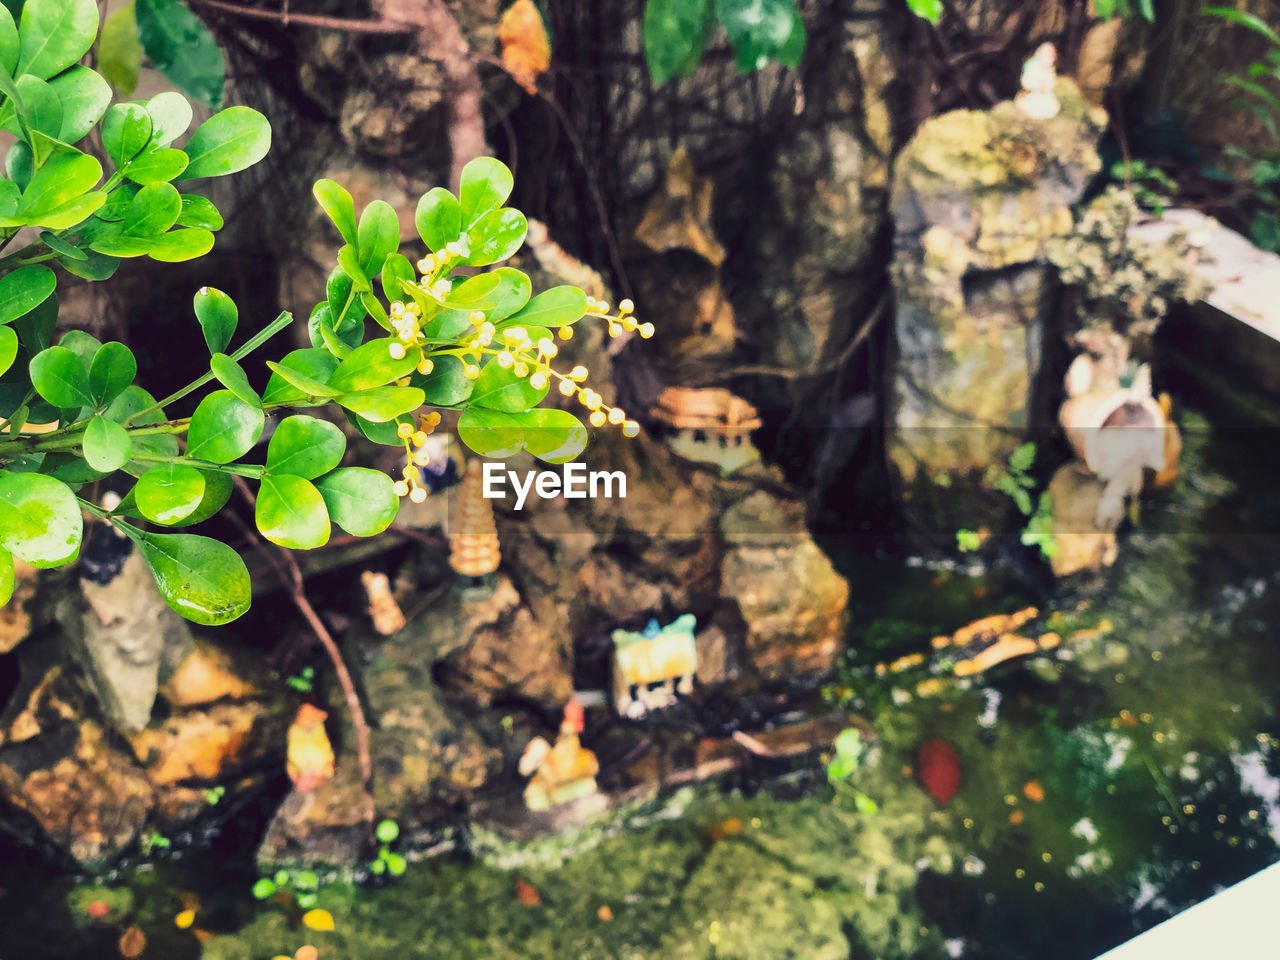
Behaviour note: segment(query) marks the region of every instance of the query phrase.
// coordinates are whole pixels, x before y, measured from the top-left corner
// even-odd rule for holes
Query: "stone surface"
[[[1081,462],[1074,461],[1062,466],[1054,475],[1047,490],[1053,505],[1052,532],[1058,548],[1050,561],[1054,575],[1060,577],[1102,570],[1115,562],[1118,550],[1115,524],[1099,525],[1098,509],[1106,490],[1106,483]]]
[[[193,637],[193,646],[177,665],[159,692],[172,707],[187,707],[211,703],[224,698],[235,700],[253,696],[258,690],[249,677],[255,670],[244,653],[233,654],[228,647],[209,638]]]
[[[917,481],[950,489],[940,497],[951,502],[953,516],[928,518],[939,529],[962,527],[971,517],[954,516],[959,504],[973,500],[971,484],[955,482],[1003,463],[1029,424],[1033,390],[1041,364],[1046,244],[1073,231],[1070,207],[1100,163],[1094,146],[1107,117],[1084,100],[1071,80],[1059,77],[1055,89],[1061,112],[1050,120],[1033,120],[1009,100],[986,111],[957,110],[928,120],[898,157],[894,171],[892,208],[895,231],[892,273],[895,289],[897,354],[890,419],[889,453],[906,498],[921,497]]]
[[[211,784],[227,780],[249,765],[259,764],[282,752],[284,724],[262,704],[251,701],[246,703],[224,703],[178,713],[129,737],[129,742],[139,762],[143,764],[152,783],[159,787],[189,781]]]
[[[15,585],[13,593],[9,600],[0,610],[0,654],[10,653],[28,634],[32,626],[31,618],[26,608],[27,603],[35,594],[37,578],[37,570],[15,557],[14,562]]]

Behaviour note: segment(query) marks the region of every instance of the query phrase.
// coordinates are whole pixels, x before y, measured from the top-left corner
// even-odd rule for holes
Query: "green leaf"
[[[388,302],[403,301],[405,297],[401,282],[414,282],[415,276],[414,268],[408,258],[398,253],[393,253],[388,256],[383,265],[381,275],[381,285]]]
[[[27,217],[29,225],[49,228],[55,230],[65,230],[81,223],[93,214],[105,201],[107,195],[100,191],[95,191],[73,199],[60,207],[31,214]]]
[[[154,260],[162,262],[181,262],[199,258],[209,252],[215,242],[211,231],[200,229],[180,228],[171,230],[163,235],[151,239],[151,245],[147,253]]]
[[[399,226],[395,211],[389,204],[381,200],[374,200],[363,209],[359,224],[356,244],[361,268],[366,278],[376,276],[380,271],[388,255],[396,251],[399,245]]]
[[[392,345],[401,344],[400,340],[388,337],[370,340],[352,351],[338,366],[329,379],[329,385],[340,393],[364,390],[385,385],[410,374],[415,369],[417,362],[416,353],[406,352],[405,356],[397,360],[391,356],[389,350]]]
[[[164,233],[175,224],[181,209],[181,199],[177,190],[168,182],[145,185],[135,196],[125,217],[124,236],[138,238],[154,238]]]
[[[271,141],[271,127],[266,118],[257,111],[245,106],[233,106],[218,113],[202,124],[183,148],[190,158],[190,163],[180,178],[184,180],[200,177],[219,176],[238,172],[260,161],[269,152]]]
[[[834,742],[834,748],[837,755],[843,759],[856,764],[863,752],[863,743],[859,731],[855,728],[847,728],[837,735]]]
[[[139,479],[133,491],[136,506],[139,512],[148,519],[164,525],[172,525],[190,516],[203,502],[206,486],[205,475],[194,467],[183,464],[166,464],[155,465]]]
[[[50,78],[75,63],[89,50],[97,34],[98,12],[95,0],[27,0],[23,7],[20,22],[20,51],[16,74],[31,74],[42,79]]]
[[[61,124],[57,139],[72,145],[85,136],[101,118],[111,101],[111,90],[109,85],[98,73],[87,67],[78,65],[48,81],[61,103],[62,111]]]
[[[415,226],[420,236],[429,249],[434,252],[442,251],[448,243],[457,240],[461,232],[462,209],[458,200],[447,188],[435,187],[420,198],[415,214]],[[392,299],[400,299],[398,294]]]
[[[125,166],[122,172],[129,179],[140,184],[168,183],[178,177],[188,166],[188,157],[182,150],[167,148],[150,150],[136,157]]]
[[[230,497],[233,487],[232,475],[210,470],[198,470],[204,480],[204,494],[197,508],[183,519],[169,525],[183,527],[202,522],[210,518],[225,506]]]
[[[340,462],[346,447],[345,437],[336,425],[308,415],[294,415],[281,421],[269,441],[266,463],[267,470],[274,474],[291,474],[310,480],[331,472]]]
[[[74,494],[65,484],[51,477],[40,474],[0,473],[0,544],[14,555],[37,568],[60,566],[74,559],[78,552],[83,534],[83,521]]]
[[[444,301],[445,306],[466,310],[471,310],[489,305],[489,297],[497,288],[502,279],[496,272],[489,272],[463,279],[460,283],[456,283]]]
[[[216,231],[222,228],[224,224],[223,218],[214,203],[206,198],[198,195],[181,194],[182,210],[175,225],[180,226],[199,228],[211,231]]]
[[[421,389],[409,387],[391,387],[387,386],[345,394],[336,398],[336,402],[366,419],[375,423],[390,420],[416,409],[424,403],[424,395]]]
[[[57,280],[54,272],[44,265],[34,264],[21,267],[0,278],[0,324],[8,323],[27,314],[44,302],[55,292]]]
[[[153,120],[143,104],[135,103],[118,103],[111,106],[104,115],[101,126],[103,145],[110,160],[118,170],[145,149],[153,134]]]
[[[395,841],[399,835],[399,829],[398,825],[394,820],[384,819],[378,823],[375,829],[375,836],[380,843],[389,844]]]
[[[308,348],[291,351],[277,365],[267,364],[274,371],[263,392],[263,402],[273,404],[296,403],[314,397],[336,396],[340,391],[334,391],[327,387],[327,380],[338,364],[338,360],[326,350],[315,348]],[[281,372],[282,368],[301,382],[295,383]],[[321,392],[317,393],[309,392],[317,387]]]
[[[136,88],[141,70],[143,50],[139,40],[134,5],[130,2],[116,10],[104,22],[98,46],[98,67],[111,85],[122,96],[130,96]]]
[[[117,423],[99,415],[91,420],[84,433],[83,448],[85,459],[94,470],[104,473],[111,473],[123,466],[130,458],[132,446],[128,432]]]
[[[502,267],[481,276],[496,277],[498,282],[485,299],[484,304],[477,305],[485,314],[487,320],[497,323],[517,313],[529,303],[532,287],[529,277],[521,271],[508,267]]]
[[[152,120],[152,133],[147,145],[148,149],[167,148],[171,143],[188,130],[193,118],[193,110],[186,98],[174,91],[165,91],[151,98],[145,105],[148,113]]]
[[[460,358],[453,356],[433,357],[434,368],[430,374],[413,376],[413,385],[419,387],[424,391],[425,403],[431,406],[454,406],[468,400],[477,382],[465,377],[465,363]]]
[[[1280,34],[1262,19],[1256,15],[1230,7],[1211,6],[1202,8],[1202,12],[1246,27],[1264,36],[1274,45],[1280,45]]]
[[[32,384],[36,391],[48,402],[61,409],[77,409],[94,403],[89,388],[88,373],[80,357],[65,346],[55,346],[41,351],[33,357],[30,366]]]
[[[935,25],[939,23],[943,8],[942,0],[906,0],[907,5],[913,14]],[[1115,0],[1099,0],[1098,5],[1099,15],[1104,19],[1110,19],[1110,12],[1104,12],[1104,6],[1109,5],[1113,7]]]
[[[313,194],[323,210],[337,228],[345,243],[354,246],[357,242],[357,230],[354,205],[351,195],[346,189],[331,179],[316,180],[313,186]]]
[[[556,328],[573,324],[586,314],[586,295],[580,288],[572,286],[558,286],[549,289],[530,300],[525,307],[508,319],[508,323],[549,328]]]
[[[776,53],[775,58],[783,65],[794,69],[799,67],[806,47],[807,33],[804,21],[798,10],[793,10],[793,27],[788,39],[781,49]]]
[[[336,258],[339,266],[354,282],[357,290],[372,289],[370,282],[360,265],[354,246],[347,244],[340,249]]]
[[[16,82],[17,97],[10,100],[0,112],[6,117],[4,127],[29,142],[35,151],[38,163],[47,155],[52,141],[59,137],[62,124],[62,104],[57,94],[49,83],[30,75],[19,76]],[[36,133],[43,135],[44,139],[35,138]]]
[[[264,537],[275,544],[292,549],[314,549],[328,542],[331,530],[330,520],[324,500],[316,486],[306,479],[296,475],[267,473],[263,475],[256,502],[255,523]]]
[[[411,415],[403,415],[391,420],[376,423],[363,419],[348,409],[343,412],[349,423],[368,439],[377,444],[403,448],[404,442],[397,434],[398,427],[400,423],[408,424],[412,429],[416,429],[416,423]]]
[[[0,546],[0,606],[7,604],[13,595],[15,584],[15,569],[12,554],[6,549]],[[0,21],[6,15],[8,11],[0,11]]]
[[[522,412],[535,406],[547,395],[549,385],[536,390],[531,384],[528,377],[518,378],[510,367],[504,369],[494,357],[486,363],[474,385],[470,398],[472,406],[489,408],[514,413]]]
[[[676,76],[688,76],[700,61],[714,24],[712,0],[648,0],[645,7],[643,24],[645,56],[654,85],[659,85]]]
[[[136,18],[141,44],[151,62],[177,87],[210,107],[217,108],[222,104],[225,76],[225,62],[220,48],[203,22],[178,0],[136,0]]]
[[[19,39],[17,29],[12,13],[6,8],[0,7],[0,71],[11,77],[19,55]]]
[[[264,900],[270,897],[276,892],[277,886],[270,878],[259,878],[253,885],[252,890],[252,894],[255,899]]]
[[[505,208],[487,213],[469,228],[470,252],[464,261],[473,266],[483,266],[502,261],[515,254],[523,243],[527,232],[527,220],[521,212],[510,208]]]
[[[557,409],[534,409],[521,414],[511,414],[512,418],[522,427],[526,449],[537,458],[550,463],[562,463],[575,459],[585,449],[588,439],[586,427],[572,413]]]
[[[167,603],[184,618],[203,625],[220,625],[233,621],[247,611],[250,605],[251,587],[249,575],[243,561],[232,548],[216,540],[191,534],[160,534],[137,531],[134,535]]]
[[[207,395],[197,407],[190,422],[187,453],[189,457],[207,460],[214,463],[228,463],[247,453],[257,441],[264,427],[265,419],[261,409],[244,401],[228,390],[218,390]]]
[[[511,193],[514,183],[511,171],[499,160],[489,157],[478,157],[468,162],[463,168],[460,178],[460,205],[461,227],[469,228],[484,215],[501,207]]]
[[[17,356],[19,347],[19,338],[11,326],[0,326],[0,376],[7,372],[14,362]],[[10,422],[11,433],[16,433],[12,426],[12,416]]]
[[[794,0],[715,0],[716,13],[732,44],[738,66],[744,72],[760,69],[786,46],[794,26]]]
[[[859,791],[855,791],[853,796],[855,808],[861,813],[868,815],[877,814],[879,807],[870,797]]]
[[[196,294],[193,302],[196,316],[211,354],[224,353],[236,328],[238,321],[238,308],[230,296],[219,289],[204,286]]]
[[[60,256],[79,261],[87,261],[89,254],[73,244],[67,242],[48,230],[43,230],[39,235],[39,240]]]
[[[42,216],[68,204],[79,200],[98,183],[103,170],[96,159],[71,148],[67,148],[53,155],[35,173],[23,194],[18,213],[34,225],[52,226],[41,221]],[[104,194],[97,205],[106,199]]]
[[[221,383],[241,400],[254,406],[261,407],[261,400],[251,386],[246,375],[238,362],[223,353],[214,353],[210,362],[210,370]]]
[[[111,341],[98,348],[89,366],[89,388],[94,401],[99,406],[109,404],[128,386],[133,382],[137,372],[136,360],[131,350],[122,343]]]
[[[166,421],[166,415],[162,408],[151,409],[155,404],[155,399],[145,390],[135,384],[128,387],[112,402],[103,415],[120,424],[138,415],[132,422],[136,426],[160,423]],[[131,437],[134,456],[147,455],[161,457],[175,457],[179,454],[177,436],[169,434],[135,435]],[[144,474],[149,467],[139,467],[132,462],[123,469],[136,476]]]
[[[484,408],[469,408],[460,417],[457,427],[458,436],[467,447],[481,456],[504,459],[524,449],[525,437],[523,425],[510,414]]]
[[[397,853],[389,853],[386,858],[387,871],[393,876],[400,877],[407,871],[407,861],[403,856]]]
[[[314,482],[324,499],[330,517],[346,532],[355,536],[374,536],[384,530],[395,520],[400,500],[395,494],[393,481],[385,473],[361,467],[337,468]]]

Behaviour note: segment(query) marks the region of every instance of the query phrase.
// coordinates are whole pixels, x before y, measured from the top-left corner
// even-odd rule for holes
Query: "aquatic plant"
[[[306,870],[292,872],[282,869],[277,871],[270,877],[261,877],[253,884],[251,891],[254,898],[258,900],[265,900],[282,893],[293,898],[300,909],[309,910],[314,908],[318,898],[318,892],[321,886],[319,876],[312,871]]]
[[[988,485],[1009,496],[1027,521],[1020,535],[1022,545],[1037,547],[1046,561],[1056,554],[1058,546],[1056,538],[1052,531],[1053,523],[1052,499],[1047,491],[1034,500],[1032,494],[1038,483],[1030,473],[1036,454],[1036,444],[1028,442],[1021,445],[1013,451],[1004,469],[991,467],[985,480]],[[956,532],[957,549],[965,553],[979,549],[986,538],[983,532],[962,528]]]
[[[384,819],[378,823],[375,829],[375,836],[380,845],[376,857],[368,866],[371,873],[376,876],[387,874],[394,877],[402,876],[407,868],[407,861],[402,855],[392,852],[390,845],[399,837],[399,826],[394,820]]]

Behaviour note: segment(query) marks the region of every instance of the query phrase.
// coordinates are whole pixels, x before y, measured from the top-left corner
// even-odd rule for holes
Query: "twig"
[[[263,10],[220,0],[190,0],[194,4],[211,8],[246,18],[274,20],[285,26],[299,25],[327,29],[333,29],[351,33],[388,34],[401,34],[413,32],[413,26],[385,19],[371,20],[362,20],[332,17],[320,15],[291,13],[286,2],[284,11]]]
[[[777,759],[786,756],[770,749],[757,739],[739,730],[734,730],[731,735],[732,739],[751,753],[756,756],[769,759]]]
[[[369,743],[369,727],[353,681],[335,641],[310,603],[306,593],[302,573],[290,550],[278,547],[274,556],[254,533],[243,524],[247,536],[269,560],[289,592],[292,601],[320,641],[332,663],[342,689],[354,727],[358,759],[361,771],[364,819],[371,832],[375,815],[371,755]],[[255,497],[243,479],[237,476],[232,479],[241,494],[252,508],[255,504]]]

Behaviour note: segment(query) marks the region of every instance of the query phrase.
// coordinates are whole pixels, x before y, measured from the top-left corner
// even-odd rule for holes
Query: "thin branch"
[[[246,18],[272,20],[286,26],[297,25],[338,30],[350,33],[387,34],[402,34],[414,32],[414,28],[410,25],[385,19],[371,20],[360,20],[289,12],[287,2],[284,11],[263,10],[220,0],[191,0],[192,4],[208,7]]]

